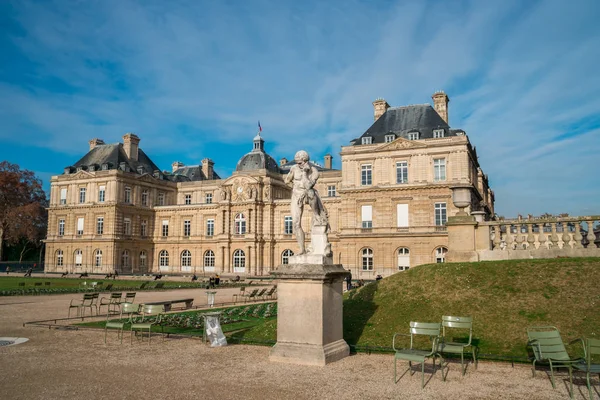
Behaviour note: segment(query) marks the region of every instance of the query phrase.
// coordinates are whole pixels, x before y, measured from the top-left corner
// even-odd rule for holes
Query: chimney
[[[282,167],[286,164],[288,163],[288,159],[284,157],[285,158],[281,158],[279,162],[280,167]]]
[[[448,109],[449,97],[445,93],[445,92],[440,90],[435,92],[432,97],[434,104],[434,108],[443,120],[448,124],[449,119],[448,118]]]
[[[89,141],[89,149],[90,151],[99,145],[103,145],[106,143],[101,139],[95,138]]]
[[[383,98],[378,98],[372,103],[374,108],[374,120],[377,121],[386,111],[390,106]]]
[[[177,161],[176,161],[172,163],[172,171],[173,173],[180,168],[184,167],[185,165],[184,163]]]
[[[324,157],[324,168],[327,169],[332,169],[332,157],[330,154],[326,154]]]
[[[138,152],[139,144],[140,140],[138,136],[132,133],[126,133],[123,137],[123,146],[128,158],[134,161],[138,161]]]
[[[214,163],[211,159],[207,158],[206,158],[202,160],[202,171],[206,178],[206,179],[210,180],[214,179]]]

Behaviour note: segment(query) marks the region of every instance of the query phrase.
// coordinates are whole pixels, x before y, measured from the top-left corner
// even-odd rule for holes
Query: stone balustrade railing
[[[495,251],[528,250],[589,249],[595,249],[600,247],[600,228],[596,225],[600,220],[600,216],[586,216],[582,217],[535,218],[480,222],[480,226],[489,225],[489,249]]]

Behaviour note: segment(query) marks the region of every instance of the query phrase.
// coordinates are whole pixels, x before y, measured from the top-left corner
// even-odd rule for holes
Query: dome
[[[238,162],[236,167],[236,171],[250,171],[255,170],[266,169],[270,171],[279,173],[279,168],[277,162],[269,155],[263,151],[258,151],[254,150],[242,157]]]
[[[264,141],[259,132],[253,140],[253,150],[242,157],[238,162],[236,167],[236,171],[248,171],[264,169],[274,172],[279,173],[279,168],[277,162],[269,155],[264,150]]]

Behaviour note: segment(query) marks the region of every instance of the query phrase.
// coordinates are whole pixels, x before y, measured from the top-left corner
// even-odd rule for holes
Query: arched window
[[[190,251],[188,250],[184,250],[181,254],[181,264],[182,270],[186,271],[190,271],[191,270],[191,266],[192,256]]]
[[[215,255],[213,251],[211,250],[207,250],[204,254],[204,266],[205,270],[213,271],[215,266]]]
[[[407,248],[399,248],[397,254],[397,261],[398,271],[402,271],[406,270],[410,268],[410,258],[409,249]]]
[[[285,265],[289,264],[289,257],[294,255],[293,251],[289,249],[287,249],[283,251],[282,256],[282,264]]]
[[[159,254],[159,265],[161,268],[162,269],[163,267],[168,268],[169,264],[169,253],[165,250],[161,250]]]
[[[64,264],[64,256],[63,251],[59,249],[59,250],[56,251],[56,265],[59,266],[63,266]]]
[[[82,250],[78,249],[74,251],[74,260],[75,266],[81,267],[82,266],[83,256]]]
[[[235,234],[245,234],[246,232],[246,221],[245,217],[243,213],[240,213],[235,216],[234,222],[235,220]]]
[[[362,250],[362,270],[367,271],[372,271],[373,269],[373,250],[369,248],[366,248]]]
[[[445,262],[445,258],[446,254],[448,251],[448,249],[444,247],[440,247],[436,249],[435,252],[436,263],[441,263]]]
[[[128,250],[124,250],[122,253],[121,262],[121,266],[124,267],[129,267],[130,263],[129,251]]]
[[[245,254],[243,250],[239,249],[235,251],[233,256],[234,272],[245,272]]]
[[[139,259],[139,265],[140,269],[145,270],[147,263],[147,254],[145,250],[143,250],[140,252]]]
[[[95,267],[101,267],[102,265],[102,251],[103,250],[97,249],[94,254],[94,263]]]

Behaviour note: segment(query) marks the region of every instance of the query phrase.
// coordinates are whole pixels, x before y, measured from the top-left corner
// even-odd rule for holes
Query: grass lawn
[[[559,329],[565,341],[579,337],[600,338],[600,287],[596,279],[600,274],[600,258],[567,258],[561,259],[516,260],[472,263],[449,263],[422,265],[345,294],[344,309],[344,338],[350,345],[391,347],[393,334],[397,332],[408,333],[409,321],[440,322],[442,315],[473,316],[474,320],[474,336],[481,353],[504,357],[527,358],[526,331],[527,326],[552,325]],[[242,333],[244,337],[265,340],[276,340],[276,320],[268,320]]]

